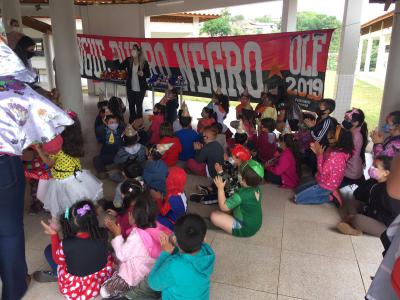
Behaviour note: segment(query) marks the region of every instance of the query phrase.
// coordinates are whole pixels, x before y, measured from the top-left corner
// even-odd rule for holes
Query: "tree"
[[[329,52],[333,53],[337,53],[339,49],[340,39],[341,26],[341,22],[333,16],[329,16],[324,14],[320,14],[313,12],[299,12],[297,15],[297,31],[314,30],[321,29],[336,28],[331,39],[330,50]]]
[[[202,28],[200,29],[200,33],[204,33],[209,35],[213,37],[218,36],[226,36],[231,34],[232,32],[231,20],[231,16],[228,10],[224,9],[221,14],[221,17],[211,20],[204,22]]]
[[[265,16],[258,17],[254,19],[256,22],[263,23],[275,23],[272,18],[272,17],[268,15],[263,15]]]

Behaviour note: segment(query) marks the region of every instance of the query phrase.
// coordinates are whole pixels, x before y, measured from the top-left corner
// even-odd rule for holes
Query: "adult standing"
[[[13,50],[14,50],[17,44],[21,37],[23,37],[23,33],[20,32],[20,25],[18,21],[18,20],[12,18],[9,22],[10,29],[7,33],[6,35],[7,39],[7,43],[9,47]]]
[[[34,77],[28,74],[22,63],[8,47],[0,41],[0,80],[2,89],[0,91],[0,140],[0,276],[2,283],[2,291],[1,300],[20,300],[26,292],[29,279],[25,255],[25,244],[23,218],[25,186],[24,170],[21,159],[22,151],[37,141],[46,142],[50,140],[58,133],[62,131],[62,126],[69,125],[73,123],[66,113],[46,99],[33,91],[29,86],[20,81],[15,80],[13,76],[22,80],[30,79]]]
[[[117,60],[118,68],[127,72],[126,89],[127,96],[129,105],[129,113],[130,111],[129,124],[138,119],[142,118],[143,114],[143,101],[146,91],[148,88],[147,80],[150,76],[150,70],[149,65],[145,58],[141,47],[137,44],[135,44],[132,49],[131,56],[127,58],[121,63]]]

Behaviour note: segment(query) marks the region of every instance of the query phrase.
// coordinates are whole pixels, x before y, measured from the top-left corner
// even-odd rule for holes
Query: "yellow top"
[[[68,155],[61,150],[60,152],[55,155],[50,155],[50,158],[54,160],[55,162],[54,166],[51,169],[52,177],[56,179],[64,179],[73,175],[75,171],[80,170],[82,169],[80,161],[80,159],[72,156]]]
[[[262,114],[261,119],[268,118],[274,119],[276,122],[277,118],[277,112],[275,108],[273,107],[269,107],[265,108],[265,109]]]

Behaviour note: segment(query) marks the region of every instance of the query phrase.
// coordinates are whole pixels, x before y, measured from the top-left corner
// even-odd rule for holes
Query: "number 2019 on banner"
[[[321,78],[314,78],[306,79],[301,77],[297,80],[293,77],[286,77],[286,82],[288,85],[287,90],[288,94],[295,95],[317,101],[322,99],[323,95],[324,88],[324,84]]]

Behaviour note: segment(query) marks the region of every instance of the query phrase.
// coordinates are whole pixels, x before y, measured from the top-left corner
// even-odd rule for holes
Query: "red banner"
[[[312,31],[212,38],[133,38],[90,35],[78,35],[78,45],[80,54],[81,72],[82,77],[93,79],[100,79],[102,72],[109,70],[106,66],[108,61],[114,60],[114,54],[121,62],[130,55],[133,45],[140,44],[151,69],[151,73],[174,77],[181,75],[186,83],[184,94],[204,96],[208,97],[219,86],[224,94],[229,95],[231,99],[237,98],[246,87],[253,98],[259,98],[262,91],[277,88],[282,90],[297,101],[304,108],[312,108],[314,102],[323,98],[325,74],[326,70],[329,46],[333,29]]]

